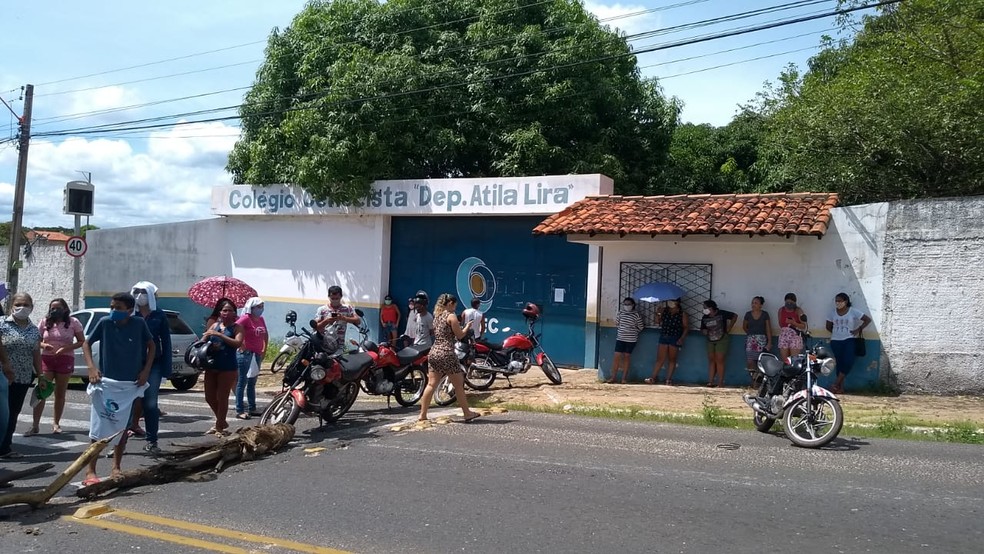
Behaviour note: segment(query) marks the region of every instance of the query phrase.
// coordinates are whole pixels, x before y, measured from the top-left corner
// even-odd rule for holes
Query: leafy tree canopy
[[[389,0],[311,1],[286,30],[273,32],[268,42],[265,59],[241,109],[243,134],[229,156],[228,168],[237,183],[263,184],[296,183],[317,197],[346,203],[363,199],[376,179],[506,176],[600,172],[613,177],[620,194],[662,192],[659,177],[679,111],[676,101],[664,98],[655,80],[642,79],[625,39],[600,23],[575,0]]]
[[[826,48],[809,62],[809,70],[803,77],[793,70],[785,71],[778,85],[763,92],[754,108],[769,119],[768,132],[760,148],[760,167],[767,169],[766,190],[837,191],[847,204],[907,198],[976,194],[984,193],[984,71],[984,0],[908,0],[864,20],[852,42],[828,43]]]

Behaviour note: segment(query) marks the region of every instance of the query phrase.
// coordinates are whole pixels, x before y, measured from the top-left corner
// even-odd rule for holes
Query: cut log
[[[0,495],[0,506],[19,504],[27,504],[34,508],[40,507],[61,490],[74,476],[88,465],[91,460],[98,457],[111,441],[124,431],[121,431],[111,436],[92,443],[84,452],[45,489],[39,491],[15,493]]]
[[[0,476],[0,486],[4,485],[13,481],[34,475],[39,474],[54,468],[54,464],[50,463],[45,463],[23,470],[5,473]]]
[[[124,472],[121,476],[115,479],[108,479],[80,488],[76,494],[80,497],[87,498],[117,489],[125,489],[137,486],[159,484],[177,481],[202,472],[214,471],[218,472],[229,465],[242,461],[249,461],[270,452],[275,452],[288,444],[294,435],[294,426],[287,424],[279,423],[272,425],[264,425],[242,428],[233,435],[217,442],[204,445],[192,445],[166,454],[167,461],[148,467]]]

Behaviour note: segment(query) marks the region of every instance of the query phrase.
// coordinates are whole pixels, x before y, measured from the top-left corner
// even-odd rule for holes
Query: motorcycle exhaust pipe
[[[755,412],[764,417],[773,418],[773,420],[776,416],[770,412],[765,409],[761,403],[759,398],[746,394],[743,395],[743,399],[750,408]]]

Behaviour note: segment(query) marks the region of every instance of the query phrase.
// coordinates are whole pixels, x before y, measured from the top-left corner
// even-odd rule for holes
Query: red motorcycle
[[[562,377],[557,367],[543,349],[540,340],[541,334],[534,331],[534,324],[541,319],[540,309],[536,304],[527,303],[522,312],[529,328],[526,334],[517,333],[505,339],[501,344],[478,339],[456,344],[456,349],[463,350],[459,357],[464,358],[463,364],[467,369],[465,379],[467,385],[476,390],[486,390],[492,385],[498,375],[504,375],[508,380],[510,376],[527,372],[534,363],[539,366],[552,384],[558,385],[562,383]]]
[[[409,346],[398,351],[386,341],[377,345],[370,341],[364,341],[362,347],[373,360],[374,366],[365,373],[360,381],[360,386],[365,393],[372,394],[386,395],[388,404],[391,394],[401,406],[408,407],[420,401],[428,381],[426,368],[428,348],[420,350]]]

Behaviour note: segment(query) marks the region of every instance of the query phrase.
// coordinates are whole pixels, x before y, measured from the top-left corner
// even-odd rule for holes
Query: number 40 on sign
[[[66,241],[65,246],[66,252],[73,257],[81,257],[87,252],[87,244],[84,238],[80,236],[72,236]]]

